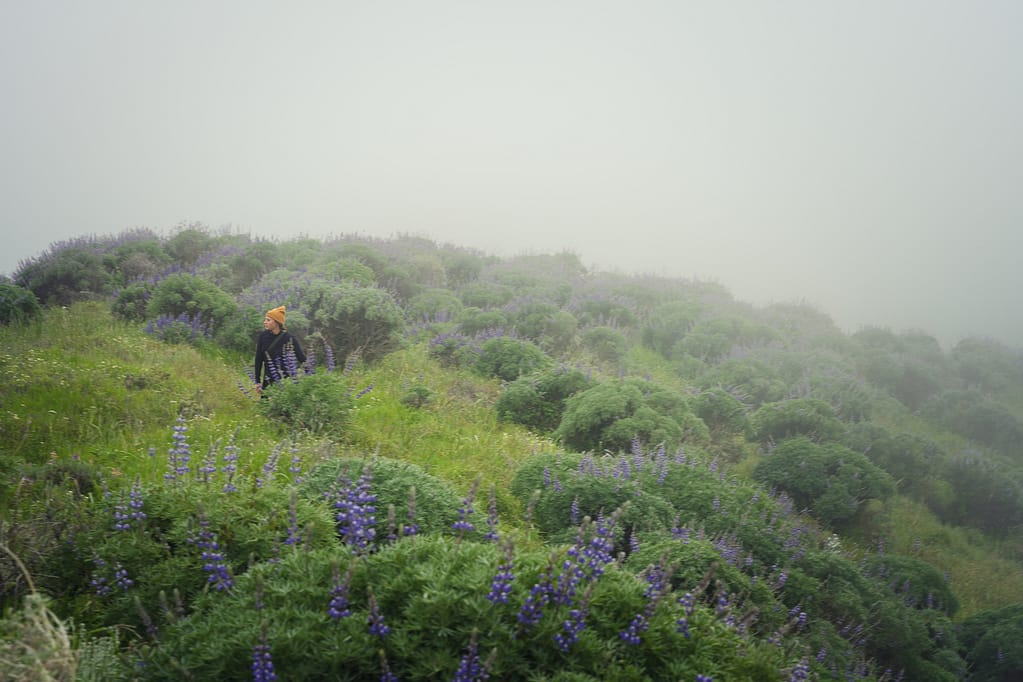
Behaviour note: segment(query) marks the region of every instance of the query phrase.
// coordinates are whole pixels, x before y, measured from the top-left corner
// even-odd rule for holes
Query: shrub
[[[642,329],[642,342],[668,359],[674,358],[676,345],[684,339],[686,335],[699,319],[700,309],[696,304],[685,301],[677,301],[661,305],[652,312],[649,320]]]
[[[583,332],[581,338],[582,344],[601,360],[614,363],[620,362],[628,350],[628,341],[625,335],[616,329],[602,326],[588,329]]]
[[[555,370],[520,377],[505,387],[496,405],[497,414],[500,419],[518,424],[543,432],[553,431],[559,425],[564,409],[565,399],[589,387],[592,383],[585,374],[577,369],[560,368]]]
[[[978,682],[1000,682],[1023,679],[1023,639],[1019,636],[1023,625],[1023,604],[1016,604],[991,611],[982,612],[963,621],[959,626],[960,640],[963,654],[970,667],[970,680]]]
[[[340,375],[328,372],[318,372],[272,383],[264,392],[265,398],[259,401],[260,408],[267,417],[278,420],[292,427],[306,430],[311,433],[339,439],[343,437],[350,422],[354,401],[350,388]]]
[[[540,348],[530,341],[501,336],[485,340],[480,347],[480,353],[474,368],[480,374],[486,377],[493,377],[508,381],[513,381],[522,375],[546,369],[554,362]]]
[[[152,286],[144,283],[134,283],[121,288],[117,293],[111,309],[114,314],[129,321],[139,322],[146,318],[148,304],[152,290]]]
[[[810,509],[815,517],[828,525],[837,526],[853,518],[867,499],[886,499],[895,493],[895,483],[888,474],[874,465],[863,455],[836,444],[818,445],[804,436],[784,440],[757,465],[753,473],[754,477],[763,484],[786,491],[792,497],[798,508]]]
[[[979,444],[997,449],[1006,454],[1015,454],[1023,438],[1023,422],[1001,403],[991,399],[976,390],[951,390],[942,393],[931,400],[924,407],[922,412],[932,420],[943,424],[963,436]]]
[[[959,609],[959,601],[942,573],[930,564],[912,557],[889,554],[870,556],[864,561],[863,570],[866,575],[885,585],[898,598],[912,608],[921,609],[935,609],[952,618]]]
[[[750,428],[746,407],[739,400],[723,389],[717,388],[702,391],[692,398],[691,403],[693,411],[707,426],[711,434],[719,435],[726,434],[737,434],[746,435]]]
[[[231,296],[207,280],[200,277],[184,273],[178,273],[162,279],[154,288],[147,306],[147,313],[150,318],[169,316],[175,318],[184,314],[193,320],[200,318],[216,330],[221,323],[236,312],[237,306]]]
[[[705,442],[708,437],[706,425],[691,412],[685,400],[680,394],[638,379],[628,379],[623,381],[601,383],[566,399],[565,412],[555,434],[566,446],[581,451],[593,449],[628,450],[636,437],[644,444],[663,443],[670,451],[686,440]]]
[[[836,418],[830,405],[820,400],[809,398],[800,398],[764,404],[751,416],[751,423],[756,439],[762,442],[776,441],[799,435],[803,435],[818,441],[833,441],[839,439],[844,431],[844,425]]]
[[[101,253],[101,245],[92,240],[79,240],[69,243],[59,243],[51,246],[49,250],[38,258],[22,262],[14,274],[14,284],[31,291],[43,305],[68,305],[74,302],[107,295],[111,290],[112,278]]]
[[[341,358],[358,351],[365,360],[376,359],[400,347],[405,321],[403,312],[391,294],[375,287],[362,287],[350,282],[325,282],[316,280],[312,282],[303,294],[301,306],[309,321],[311,332],[319,332]]]
[[[458,320],[460,333],[470,336],[474,336],[488,330],[498,330],[508,326],[508,320],[504,313],[498,310],[484,310],[474,307],[466,307],[462,312]]]
[[[780,372],[776,369],[759,360],[749,358],[724,361],[701,377],[699,385],[703,388],[722,388],[739,399],[751,408],[755,408],[764,403],[779,401],[784,397],[787,391],[787,386]]]
[[[41,313],[41,307],[35,294],[31,291],[16,285],[0,282],[0,324],[6,325],[13,324],[24,324],[37,318]]]

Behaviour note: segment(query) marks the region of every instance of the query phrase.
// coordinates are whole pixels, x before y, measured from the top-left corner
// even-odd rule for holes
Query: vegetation
[[[1023,353],[984,339],[967,339],[946,353],[928,334],[868,328],[846,336],[821,311],[784,303],[756,310],[706,282],[588,272],[572,253],[499,259],[405,235],[384,242],[357,237],[277,243],[185,225],[168,238],[143,230],[56,244],[1,284],[0,383],[0,666],[11,679],[280,679],[779,680],[1006,680],[1023,676],[1023,450]],[[310,359],[259,397],[246,374],[263,311],[282,304]]]

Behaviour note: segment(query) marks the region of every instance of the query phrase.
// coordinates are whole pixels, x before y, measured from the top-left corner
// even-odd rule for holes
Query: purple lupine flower
[[[174,480],[181,480],[190,473],[191,469],[190,465],[191,453],[190,447],[187,438],[187,426],[183,417],[178,416],[177,424],[173,427],[173,437],[174,445],[170,452],[170,458],[173,462],[174,476]]]
[[[705,675],[697,674],[694,682],[713,682],[713,678],[709,675]]]
[[[789,678],[789,682],[801,682],[808,679],[809,675],[809,665],[805,660],[801,660],[793,669]]]
[[[563,652],[567,652],[570,648],[578,639],[579,634],[585,627],[585,620],[588,614],[588,598],[584,597],[581,604],[577,607],[569,610],[569,617],[562,622],[563,633],[556,633],[553,637],[559,649]]]
[[[292,477],[294,483],[299,484],[303,482],[301,475],[301,458],[297,448],[294,443],[291,450],[292,456],[288,469],[288,470]]]
[[[97,596],[105,596],[109,595],[112,589],[108,583],[107,578],[99,571],[106,567],[106,563],[101,557],[94,557],[93,562],[98,570],[94,571],[91,578],[90,583],[94,591]]]
[[[369,492],[372,475],[370,466],[366,466],[358,481],[353,485],[349,478],[342,474],[339,478],[334,505],[337,511],[335,517],[338,524],[338,530],[343,542],[349,546],[354,554],[360,554],[369,551],[375,538],[375,530],[376,496]]]
[[[350,588],[350,584],[354,570],[354,566],[350,566],[346,572],[344,579],[341,578],[339,568],[336,563],[333,568],[333,587],[331,593],[331,598],[328,607],[328,615],[336,622],[351,615],[351,611],[349,607],[348,594]]]
[[[334,371],[336,365],[335,356],[333,350],[329,344],[325,343],[324,345],[326,364],[326,369],[329,374]]]
[[[822,663],[826,660],[827,656],[827,649],[823,646],[816,655],[815,659],[818,663]]]
[[[678,603],[683,606],[683,617],[678,619],[676,623],[676,631],[682,634],[688,639],[690,636],[688,620],[692,615],[695,605],[695,599],[693,593],[687,592],[678,599]]]
[[[474,499],[481,479],[477,476],[468,493],[458,511],[458,520],[452,524],[452,529],[458,531],[461,538],[465,533],[475,531],[474,525],[467,520],[468,516],[474,513]]]
[[[489,679],[489,672],[481,661],[478,654],[477,633],[473,630],[468,648],[461,658],[459,665],[453,678],[453,682],[474,682]]]
[[[575,496],[571,505],[570,510],[570,520],[572,525],[578,525],[580,513],[579,500],[578,496]]]
[[[144,502],[142,495],[140,477],[136,476],[129,494],[129,509],[131,510],[128,515],[131,520],[138,522],[140,526],[147,516],[143,510]]]
[[[263,477],[257,477],[255,483],[256,488],[261,488],[264,484],[272,479],[275,473],[279,459],[284,443],[282,442],[277,444],[268,457],[262,468]]]
[[[544,467],[542,475],[543,477],[543,486],[546,488],[551,486],[552,479],[549,465]]]
[[[134,583],[128,576],[128,572],[120,563],[116,563],[115,566],[114,577],[115,585],[125,591],[129,589]]]
[[[124,501],[122,496],[121,501],[120,501],[114,505],[113,515],[114,519],[114,531],[129,531],[131,528],[129,521],[128,506]]]
[[[369,393],[374,389],[375,383],[372,382],[359,391],[355,396],[356,399],[360,398]]]
[[[512,589],[511,584],[514,580],[514,548],[510,539],[504,543],[504,560],[499,564],[497,572],[492,580],[491,589],[486,598],[494,604],[507,604]]]
[[[275,671],[270,648],[267,638],[266,626],[263,625],[259,642],[253,648],[252,667],[253,678],[254,682],[272,682],[278,679]]]
[[[647,631],[653,614],[661,600],[670,589],[670,580],[671,572],[668,568],[668,556],[663,554],[657,566],[652,566],[644,573],[647,585],[643,592],[647,602],[643,612],[636,615],[625,630],[619,632],[620,639],[628,644],[635,645],[640,645],[640,634]]]
[[[496,486],[492,484],[490,490],[490,494],[488,506],[488,511],[487,524],[488,530],[483,538],[496,542],[499,538],[497,530],[498,518],[496,494]]]
[[[374,594],[371,589],[369,593],[368,605],[369,611],[367,619],[370,634],[382,638],[386,636],[391,631],[390,627],[385,624],[383,615],[380,611]]]
[[[234,441],[236,434],[232,434],[230,441],[224,449],[224,453],[222,458],[223,464],[221,471],[226,475],[226,481],[222,490],[225,493],[237,492],[237,488],[233,482],[233,478],[237,470],[237,461],[239,453],[239,449]]]
[[[289,503],[289,521],[286,538],[283,544],[290,545],[296,545],[301,542],[301,536],[299,526],[297,511],[297,496],[296,491],[292,490]]]
[[[553,588],[552,575],[555,567],[550,562],[544,572],[539,576],[539,580],[533,586],[518,614],[517,619],[523,630],[527,631],[543,617],[543,607],[549,603]]]
[[[419,530],[419,526],[416,522],[416,491],[414,486],[410,486],[407,518],[409,523],[403,527],[402,531],[405,536],[413,536],[417,534]]]
[[[203,569],[207,574],[207,583],[211,585],[218,590],[229,590],[233,585],[233,579],[227,566],[225,557],[217,540],[216,534],[209,528],[209,522],[202,510],[200,509],[198,522],[200,529],[198,537],[194,542],[202,551],[201,558],[203,562]]]

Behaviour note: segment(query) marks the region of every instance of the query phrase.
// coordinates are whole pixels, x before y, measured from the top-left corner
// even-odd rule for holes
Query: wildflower
[[[124,591],[128,590],[134,583],[128,576],[128,572],[120,563],[116,563],[114,575],[115,584]]]
[[[578,525],[579,521],[580,510],[579,505],[579,500],[578,496],[575,496],[571,505],[570,510],[570,520],[572,525]]]
[[[297,493],[292,489],[289,505],[289,523],[287,531],[287,536],[284,542],[287,545],[294,545],[301,542],[301,536],[299,530],[299,526],[297,514]]]
[[[270,648],[267,639],[266,625],[262,627],[260,639],[253,649],[252,664],[253,682],[271,682],[278,679],[274,668]]]
[[[376,496],[369,493],[369,489],[372,475],[368,465],[354,486],[347,476],[342,475],[339,479],[334,506],[337,512],[335,517],[338,523],[338,530],[343,542],[352,548],[352,552],[357,554],[368,551],[375,537],[375,509]]]
[[[209,522],[200,508],[199,515],[199,521],[200,531],[195,543],[202,551],[203,570],[208,574],[207,582],[218,590],[227,590],[233,586],[233,579],[227,566],[225,557],[217,540],[216,534],[209,527]]]
[[[804,660],[798,663],[793,669],[788,682],[801,682],[808,679],[809,675],[809,664]]]
[[[144,503],[142,496],[140,477],[136,476],[129,494],[129,509],[131,510],[128,515],[130,519],[141,523],[147,516],[142,510]]]
[[[585,628],[585,620],[588,613],[588,599],[584,599],[582,604],[576,608],[570,609],[568,618],[562,623],[563,633],[555,633],[554,639],[559,649],[566,653],[572,645],[578,640],[579,633]]]
[[[234,442],[235,435],[232,434],[230,442],[225,448],[222,460],[223,462],[222,471],[226,477],[226,481],[222,490],[225,493],[237,492],[237,488],[232,481],[237,469],[237,461],[239,453],[239,449]]]
[[[331,592],[331,597],[328,608],[328,615],[335,621],[351,616],[351,611],[349,607],[348,596],[349,589],[354,567],[349,567],[342,581],[339,568],[335,563],[333,570],[333,588]]]
[[[476,492],[480,481],[480,477],[477,477],[464,500],[458,511],[458,520],[451,525],[454,530],[459,531],[460,537],[467,532],[472,532],[475,528],[473,524],[467,520],[468,516],[475,512],[473,505]]]
[[[129,516],[127,511],[128,507],[124,502],[122,497],[122,501],[115,504],[113,513],[114,519],[114,530],[119,531],[127,531],[131,529],[129,522]]]
[[[416,516],[416,491],[414,486],[411,486],[409,492],[408,511],[407,516],[409,523],[403,527],[403,533],[407,536],[412,536],[417,534],[419,530],[419,525],[415,522]]]
[[[465,654],[461,657],[459,665],[452,682],[475,682],[478,680],[485,680],[489,678],[489,672],[481,662],[478,654],[477,637],[477,631],[473,630],[468,648]]]
[[[510,540],[504,544],[505,556],[503,561],[499,564],[497,572],[492,580],[491,589],[486,598],[495,605],[499,603],[504,604],[508,603],[508,599],[511,592],[511,584],[514,580],[514,549]]]
[[[539,581],[533,585],[517,616],[518,623],[527,631],[543,617],[543,607],[549,603],[553,588],[552,576],[554,569],[553,564],[549,563],[547,568],[539,577]]]
[[[369,612],[368,616],[369,634],[384,638],[390,631],[390,627],[385,624],[383,616],[379,608],[372,590],[369,591]]]
[[[257,477],[255,483],[256,487],[260,488],[267,482],[271,480],[275,474],[281,451],[283,447],[284,443],[277,444],[263,465],[262,470],[264,477]]]

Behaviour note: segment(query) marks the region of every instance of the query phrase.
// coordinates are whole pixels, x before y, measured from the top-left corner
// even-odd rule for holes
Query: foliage
[[[1002,404],[985,396],[979,390],[954,390],[946,391],[932,398],[923,408],[924,413],[933,420],[944,424],[957,433],[979,444],[994,448],[1006,454],[1015,454],[1023,440],[1023,420],[1019,419]]]
[[[693,327],[699,318],[700,312],[699,306],[688,301],[680,301],[663,304],[651,312],[650,318],[644,325],[641,332],[642,342],[659,353],[664,357],[669,359],[676,356],[676,347]]]
[[[954,616],[959,608],[959,602],[944,576],[931,565],[921,560],[911,557],[892,554],[880,554],[868,558],[864,563],[863,569],[866,575],[876,579],[911,607],[919,609],[935,609],[950,617]]]
[[[977,615],[964,621],[958,628],[963,655],[970,667],[970,679],[979,682],[1003,682],[1020,678],[1023,674],[1023,642],[1019,636],[1023,623],[1023,604],[1015,604]]]
[[[782,441],[771,453],[758,464],[753,473],[754,477],[765,485],[781,489],[790,494],[798,507],[810,509],[815,517],[831,526],[841,525],[854,517],[865,500],[872,499],[884,500],[895,493],[895,484],[887,473],[874,465],[863,455],[837,444],[817,444],[802,435]]]
[[[348,427],[355,402],[352,395],[352,389],[339,373],[323,371],[274,382],[264,390],[264,399],[258,400],[261,411],[271,419],[278,420],[295,429],[303,429],[313,434],[327,436],[337,440],[342,439]]]
[[[691,403],[693,411],[707,426],[712,437],[727,434],[737,434],[746,435],[750,429],[750,423],[745,405],[731,394],[721,388],[715,388],[702,391],[692,398]]]
[[[401,343],[401,336],[405,323],[404,314],[392,295],[375,287],[362,287],[348,281],[330,282],[316,280],[303,292],[302,307],[310,322],[310,331],[321,334],[340,358],[356,352],[367,360],[378,358],[398,348]]]
[[[748,358],[724,361],[700,378],[699,384],[703,389],[718,388],[725,390],[753,409],[765,403],[778,401],[785,397],[787,387],[780,372],[775,368],[757,359]]]
[[[777,441],[799,435],[803,435],[818,441],[834,441],[839,439],[844,431],[844,426],[835,416],[831,407],[823,401],[811,398],[799,398],[764,404],[751,415],[751,425],[756,439],[762,443]]]
[[[590,387],[592,382],[581,370],[561,367],[556,369],[522,376],[505,386],[495,407],[499,419],[519,424],[539,431],[550,432],[556,429],[562,418],[566,399],[573,395]]]
[[[600,359],[607,362],[618,363],[623,359],[628,349],[628,341],[625,335],[616,329],[604,326],[588,328],[581,335],[581,343],[590,350]]]
[[[41,307],[37,298],[33,292],[16,285],[0,282],[0,324],[4,325],[15,324],[23,324],[39,318],[41,312]]]
[[[20,263],[13,277],[15,284],[32,292],[39,301],[46,305],[67,305],[74,302],[108,294],[113,282],[111,274],[106,266],[98,242],[87,240],[79,240],[74,242],[56,244],[39,257]]]
[[[513,381],[523,375],[544,370],[552,364],[551,358],[535,344],[527,340],[503,336],[488,339],[481,344],[479,355],[473,368],[482,376],[499,378],[505,381]]]
[[[668,449],[674,449],[686,439],[702,442],[708,437],[706,426],[690,410],[686,401],[681,395],[659,386],[637,379],[627,379],[622,381],[600,383],[565,400],[565,413],[554,435],[566,445],[578,451],[596,449],[627,450],[635,437],[645,444],[663,443]]]
[[[200,319],[215,329],[236,312],[237,305],[231,296],[206,279],[185,273],[177,273],[162,279],[153,289],[147,305],[147,313],[150,318],[158,318],[162,316],[176,317],[187,314],[190,319]]]

